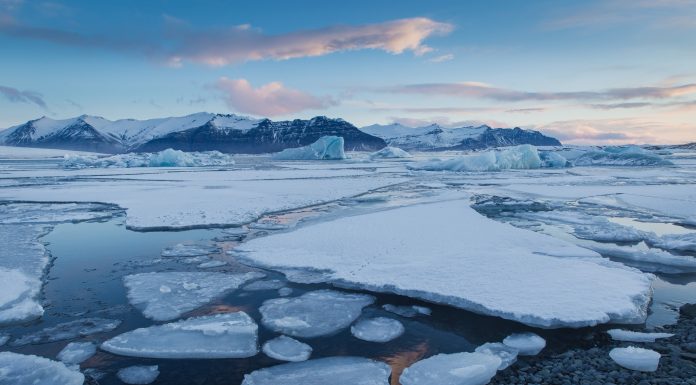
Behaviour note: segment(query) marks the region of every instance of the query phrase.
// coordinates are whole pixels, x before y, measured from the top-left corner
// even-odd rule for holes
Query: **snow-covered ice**
[[[297,337],[308,338],[329,335],[347,327],[360,316],[363,308],[373,303],[374,297],[361,294],[351,294],[330,290],[319,290],[306,293],[299,297],[270,299],[264,302],[259,310],[262,316],[262,324],[271,330]]]
[[[384,363],[365,358],[355,357],[328,357],[306,361],[284,364],[260,369],[244,376],[243,385],[321,385],[325,384],[340,385],[389,385],[390,367]]]
[[[70,369],[60,362],[33,355],[26,355],[9,352],[0,352],[0,383],[10,385],[83,385],[84,381],[84,375],[78,371]]]
[[[72,342],[68,344],[58,353],[57,358],[62,362],[69,365],[81,363],[86,360],[93,356],[96,352],[96,344],[89,342]]]
[[[182,359],[183,358],[197,359],[202,358],[241,358],[255,356],[258,351],[257,340],[258,326],[245,312],[234,312],[207,316],[195,317],[176,322],[136,329],[119,335],[106,341],[101,345],[101,349],[120,355],[138,357]]]
[[[416,170],[437,171],[495,171],[513,169],[536,169],[542,167],[542,163],[537,150],[534,146],[528,145],[521,145],[499,150],[494,150],[476,153],[446,160],[439,160],[417,163],[408,167]]]
[[[369,318],[361,319],[351,326],[351,332],[353,336],[364,341],[385,343],[399,337],[404,333],[405,329],[402,323],[397,320],[384,317],[377,317],[373,318]]]
[[[644,249],[607,243],[588,243],[583,246],[605,255],[625,260],[627,264],[633,264],[645,271],[654,272],[660,272],[670,274],[678,274],[696,272],[696,258],[690,256],[676,255],[663,250],[654,248]]]
[[[648,239],[647,241],[651,246],[660,248],[666,250],[685,251],[696,252],[696,232],[692,233],[680,234],[668,234]]]
[[[157,365],[150,366],[132,366],[120,369],[117,373],[117,377],[124,383],[134,385],[140,385],[149,384],[155,381],[155,379],[160,375],[159,369]]]
[[[125,276],[123,280],[128,292],[129,303],[142,310],[144,316],[157,321],[165,321],[179,318],[182,314],[195,309],[226,293],[238,288],[248,281],[264,277],[263,273],[253,272],[232,274],[213,272],[151,272]]]
[[[344,140],[342,137],[332,136],[323,136],[313,143],[306,146],[295,148],[287,148],[280,152],[273,155],[273,158],[277,160],[337,160],[346,158],[344,151]]]
[[[319,272],[324,281],[376,291],[394,293],[446,304],[485,314],[497,316],[541,327],[579,327],[608,322],[639,323],[644,322],[651,293],[652,276],[599,257],[596,253],[555,238],[494,221],[479,214],[470,207],[469,200],[458,195],[448,196],[455,199],[357,215],[305,226],[290,232],[274,234],[241,244],[237,249],[240,258],[253,264],[283,271],[300,270]]]
[[[501,363],[501,359],[494,355],[479,353],[455,353],[453,354],[439,354],[417,362],[404,370],[400,378],[400,384],[405,385],[486,385],[496,373]]]
[[[11,342],[12,345],[17,346],[29,344],[40,344],[71,339],[82,336],[86,336],[99,333],[111,331],[115,329],[121,324],[120,320],[109,319],[93,317],[94,318],[84,318],[55,325],[23,336]]]
[[[387,146],[380,150],[370,154],[370,159],[377,159],[384,158],[388,159],[401,158],[410,158],[413,156],[405,151],[397,147]]]
[[[628,369],[647,372],[653,372],[657,370],[661,355],[657,351],[630,346],[623,348],[615,348],[610,351],[609,356],[619,365]]]
[[[669,338],[675,335],[670,333],[650,332],[639,332],[627,330],[617,329],[611,329],[607,331],[613,340],[631,342],[655,342],[656,339]]]
[[[533,356],[538,354],[546,347],[546,341],[537,334],[529,332],[517,333],[510,335],[503,340],[503,344],[518,350],[518,355],[525,356]]]
[[[313,350],[310,345],[306,344],[284,335],[283,335],[268,341],[263,345],[262,349],[265,354],[270,357],[278,360],[296,362],[308,360]]]
[[[172,246],[167,247],[162,251],[161,256],[164,257],[189,257],[204,256],[220,252],[220,248],[214,245],[193,243],[180,243]]]
[[[221,153],[217,151],[199,152],[186,152],[169,148],[169,149],[154,153],[129,153],[103,157],[99,157],[92,155],[66,154],[62,165],[67,168],[120,168],[143,167],[194,167],[217,166],[228,166],[236,164],[230,155]]]
[[[503,370],[511,365],[516,362],[519,351],[518,349],[508,346],[502,343],[486,343],[475,348],[475,352],[485,354],[492,355],[498,357],[501,361],[498,370]]]

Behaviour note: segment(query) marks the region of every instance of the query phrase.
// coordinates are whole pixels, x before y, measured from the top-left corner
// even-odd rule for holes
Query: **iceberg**
[[[342,137],[332,136],[323,136],[313,143],[306,146],[295,148],[289,148],[273,155],[273,159],[280,160],[338,160],[347,158],[344,152],[344,140]]]
[[[62,362],[69,365],[79,364],[93,356],[96,352],[96,344],[89,342],[72,342],[68,344],[58,353],[57,358]]]
[[[439,354],[417,362],[404,370],[400,378],[401,385],[486,385],[497,372],[498,368],[501,364],[501,359],[494,355],[478,353],[456,353],[452,354]]]
[[[65,366],[65,364],[45,358],[32,355],[26,355],[9,352],[0,352],[0,383],[10,385],[83,385],[84,381],[84,375],[78,371],[72,370]]]
[[[610,351],[609,355],[618,365],[631,370],[647,372],[653,372],[657,370],[661,354],[653,350],[630,346],[625,348],[615,348]]]
[[[353,336],[364,341],[384,343],[397,338],[403,334],[405,329],[402,323],[396,320],[384,317],[376,317],[374,318],[362,319],[355,323],[351,328],[351,332]]]
[[[216,246],[212,245],[204,244],[196,244],[180,243],[175,245],[168,247],[162,250],[161,257],[179,257],[183,258],[187,257],[206,256],[211,254],[220,253],[220,248]]]
[[[117,376],[123,383],[134,385],[140,385],[149,384],[155,381],[155,380],[159,375],[159,369],[157,365],[151,366],[132,366],[121,369],[117,372]]]
[[[654,342],[658,339],[667,338],[674,336],[674,334],[670,333],[656,333],[638,332],[626,330],[618,329],[611,329],[607,331],[613,340],[619,341],[634,342]]]
[[[396,147],[387,146],[378,151],[370,154],[370,158],[373,159],[385,158],[386,159],[407,158],[411,158],[412,155],[400,148]]]
[[[169,148],[169,149],[154,153],[131,153],[121,154],[105,157],[99,157],[92,155],[69,154],[65,155],[63,162],[63,167],[71,169],[96,168],[121,168],[144,167],[195,167],[218,166],[228,166],[236,164],[231,156],[217,151],[197,152],[186,152]]]
[[[636,146],[610,146],[602,149],[593,150],[584,153],[578,157],[573,162],[573,166],[661,166],[672,165],[673,163],[652,152]]]
[[[101,349],[116,354],[126,356],[152,358],[191,359],[214,358],[242,358],[254,356],[258,351],[257,342],[258,326],[245,312],[233,312],[190,318],[176,322],[136,329],[119,335],[102,343]]]
[[[417,163],[409,166],[409,168],[414,170],[437,171],[471,171],[475,172],[494,171],[513,169],[537,169],[542,167],[542,161],[536,148],[531,145],[521,145],[495,151],[487,151],[446,160],[439,160]]]
[[[543,350],[546,345],[546,341],[538,335],[530,332],[520,333],[512,334],[504,339],[502,344],[518,350],[518,355],[525,356],[533,356],[538,354]]]
[[[308,338],[329,335],[347,327],[360,316],[363,308],[374,302],[374,297],[361,294],[349,294],[331,290],[318,290],[305,293],[301,297],[271,299],[264,302],[259,310],[262,316],[262,324],[273,331],[297,337]]]
[[[125,276],[123,280],[128,291],[127,295],[130,303],[141,310],[144,316],[157,321],[168,321],[179,317],[184,313],[195,309],[217,298],[238,288],[248,281],[264,277],[263,273],[253,272],[232,274],[213,272],[151,272]]]
[[[100,318],[85,318],[58,324],[18,338],[10,344],[14,346],[20,346],[30,344],[41,344],[87,336],[89,335],[111,331],[115,329],[121,324],[120,320]]]
[[[283,335],[282,335],[274,339],[268,341],[263,345],[262,350],[267,356],[278,360],[295,362],[306,361],[310,356],[313,349],[309,345]]]
[[[518,349],[508,346],[502,343],[486,343],[477,347],[475,350],[476,353],[479,353],[491,355],[498,357],[501,361],[498,370],[503,370],[516,362],[519,351]]]
[[[556,152],[550,151],[540,151],[539,156],[541,160],[542,165],[540,166],[543,168],[562,168],[569,167],[571,164],[565,157]]]
[[[284,364],[257,370],[244,376],[243,385],[308,385],[312,384],[353,385],[389,385],[390,367],[384,363],[365,358],[355,357],[328,357],[308,361]]]
[[[250,240],[234,249],[238,258],[249,264],[282,271],[309,271],[325,282],[379,292],[392,293],[457,307],[483,314],[497,316],[534,326],[548,328],[593,326],[603,322],[643,323],[652,292],[652,276],[602,258],[597,253],[556,238],[495,221],[483,216],[471,208],[468,196],[452,193],[437,198],[447,200],[419,204],[340,218],[304,226],[290,232],[278,233]],[[278,320],[287,314],[284,309],[271,317]],[[289,274],[288,279],[294,282],[298,274]]]

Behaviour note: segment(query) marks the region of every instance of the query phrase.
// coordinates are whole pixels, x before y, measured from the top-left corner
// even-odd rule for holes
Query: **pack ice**
[[[457,194],[444,201],[420,204],[337,219],[305,226],[291,232],[274,234],[241,244],[237,249],[239,256],[248,263],[280,270],[305,270],[319,272],[324,281],[381,292],[395,293],[547,328],[590,326],[605,322],[640,323],[644,321],[651,294],[652,276],[602,258],[594,252],[555,238],[494,221],[479,214],[471,208],[469,200]],[[279,312],[272,319],[282,319],[284,312]]]
[[[244,376],[243,385],[305,385],[314,384],[351,385],[389,385],[390,368],[387,364],[365,358],[355,357],[329,357],[301,362],[284,364],[258,370]]]
[[[179,359],[184,358],[196,359],[209,358],[241,358],[254,356],[258,353],[257,340],[258,326],[245,312],[235,312],[190,318],[176,322],[136,329],[119,335],[106,341],[101,345],[101,349],[119,355],[138,357]]]
[[[319,290],[306,293],[299,297],[270,299],[264,302],[259,310],[262,316],[262,324],[272,330],[293,336],[306,338],[322,336],[331,334],[347,327],[360,316],[363,308],[374,302],[374,297],[361,294],[350,294],[329,290]]]
[[[9,352],[0,352],[0,383],[10,385],[83,385],[84,381],[84,375],[78,371],[72,370],[68,368],[62,363],[45,358],[32,355],[26,355]]]
[[[262,348],[263,352],[270,357],[279,360],[297,362],[307,360],[310,356],[313,349],[308,345],[287,336],[282,335],[274,339],[267,341]]]
[[[438,160],[418,163],[408,167],[416,170],[437,171],[495,171],[511,169],[539,169],[543,164],[536,147],[529,145],[519,145],[501,150],[487,151],[463,156],[447,160]]]
[[[501,359],[494,355],[479,353],[456,353],[454,354],[439,354],[417,362],[404,370],[400,378],[401,385],[430,385],[434,384],[443,385],[486,385],[496,373],[501,363]]]
[[[184,313],[195,309],[226,293],[238,288],[249,280],[260,278],[265,275],[257,272],[252,272],[241,274],[230,274],[214,272],[151,272],[129,275],[124,277],[124,283],[128,291],[128,297],[130,304],[142,310],[144,316],[157,321],[165,321],[177,318]]]
[[[346,158],[344,151],[344,140],[342,137],[332,136],[323,136],[313,143],[309,145],[296,148],[289,148],[273,155],[273,158],[277,160],[337,160]]]
[[[121,154],[105,157],[99,157],[92,155],[66,154],[62,163],[65,168],[120,168],[143,167],[192,167],[215,166],[225,166],[234,165],[235,163],[231,156],[217,151],[197,152],[186,152],[169,148],[169,149],[154,153],[131,153]]]

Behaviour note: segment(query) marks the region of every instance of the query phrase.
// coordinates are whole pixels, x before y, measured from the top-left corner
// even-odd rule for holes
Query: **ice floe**
[[[141,310],[146,317],[159,321],[165,321],[174,319],[209,302],[214,299],[239,287],[249,280],[261,278],[264,274],[255,272],[232,274],[213,272],[152,272],[125,276],[123,280],[128,292],[128,298],[130,303]]]
[[[454,306],[485,314],[498,316],[541,327],[579,327],[608,322],[639,323],[644,322],[651,293],[652,276],[604,259],[594,252],[555,238],[494,221],[479,214],[470,207],[468,199],[454,199],[441,202],[422,204],[342,218],[302,227],[291,232],[274,234],[251,240],[238,246],[237,255],[248,263],[284,271],[306,270],[314,273],[314,278],[347,286],[399,294]],[[283,318],[282,311],[272,318]],[[287,279],[294,280],[296,275],[289,274]]]
[[[149,384],[155,381],[155,379],[160,375],[159,368],[156,364],[152,366],[132,366],[120,369],[117,373],[117,377],[124,383],[134,385],[140,385]]]
[[[313,350],[309,345],[283,335],[280,336],[268,341],[263,345],[262,349],[265,354],[270,357],[278,360],[296,362],[308,360]]]
[[[417,362],[404,370],[400,378],[400,384],[405,385],[486,385],[496,373],[501,363],[501,359],[494,355],[478,353],[455,353],[453,354],[439,354]]]
[[[11,342],[12,346],[19,346],[29,344],[40,344],[58,341],[71,339],[82,336],[86,336],[99,333],[111,331],[115,329],[121,324],[120,320],[100,318],[92,317],[94,318],[85,318],[58,324],[30,334],[25,335]]]
[[[384,343],[397,338],[403,334],[405,329],[402,323],[397,320],[384,317],[376,317],[362,319],[355,323],[351,328],[351,332],[353,336],[364,341]]]
[[[537,334],[529,332],[517,333],[510,335],[503,340],[503,344],[518,350],[518,355],[523,356],[533,356],[538,354],[543,350],[546,345],[546,341]]]
[[[250,357],[256,355],[258,351],[257,342],[258,326],[245,312],[235,312],[190,318],[176,322],[136,329],[119,335],[102,343],[101,349],[120,355],[138,357],[179,359],[184,358],[196,359],[203,358],[237,358]]]
[[[417,163],[408,167],[416,170],[437,171],[495,171],[511,169],[536,169],[542,167],[542,163],[537,150],[534,146],[528,145],[521,145],[499,150],[494,150],[482,152],[446,160],[439,160]]]
[[[68,344],[58,353],[57,358],[62,362],[69,365],[75,364],[79,364],[93,356],[96,352],[96,344],[89,342],[72,342]]]
[[[396,147],[387,146],[378,151],[370,154],[370,158],[372,159],[387,158],[385,159],[402,158],[411,158],[412,155],[400,148]]]
[[[243,385],[304,385],[315,384],[352,385],[389,385],[390,367],[384,363],[365,358],[355,357],[328,357],[301,362],[289,363],[260,369],[244,376]]]
[[[492,355],[498,357],[501,361],[498,370],[503,370],[511,365],[516,362],[519,350],[513,347],[508,346],[502,343],[486,343],[475,348],[475,352],[485,354]]]
[[[72,370],[66,367],[65,364],[45,358],[32,355],[26,355],[9,352],[0,352],[0,383],[10,385],[83,385],[84,381],[84,375],[78,371]]]
[[[120,168],[143,167],[193,167],[216,166],[228,166],[236,164],[230,155],[221,153],[217,151],[197,152],[186,152],[169,148],[169,149],[154,153],[128,153],[104,157],[100,157],[92,155],[68,154],[64,156],[63,165],[66,168]]]
[[[612,329],[607,331],[613,340],[631,342],[655,342],[656,339],[669,338],[675,335],[670,333],[648,332],[640,332],[618,329]]]
[[[652,272],[658,272],[670,274],[676,274],[696,272],[696,258],[690,256],[676,255],[660,249],[649,248],[645,249],[627,246],[623,246],[606,243],[586,243],[584,246],[604,255],[621,259],[628,264],[634,265],[642,270]]]
[[[647,372],[653,372],[657,370],[661,355],[657,351],[630,346],[623,348],[614,348],[609,352],[609,356],[619,365],[628,369]]]
[[[204,244],[198,244],[180,243],[163,249],[161,256],[164,257],[187,257],[206,256],[211,254],[220,253],[220,248],[214,245]]]
[[[660,156],[648,150],[635,146],[609,146],[601,149],[593,150],[584,153],[572,161],[575,166],[659,166],[672,165],[672,162],[666,160]]]
[[[262,324],[272,330],[293,336],[307,338],[329,335],[347,327],[360,316],[363,308],[374,302],[374,297],[361,294],[351,294],[330,290],[319,290],[306,293],[299,297],[270,299],[264,302],[259,310],[262,316]]]
[[[273,158],[277,160],[332,160],[345,159],[346,157],[344,150],[344,140],[342,137],[332,136],[323,136],[313,143],[309,145],[296,148],[289,148],[273,155]]]

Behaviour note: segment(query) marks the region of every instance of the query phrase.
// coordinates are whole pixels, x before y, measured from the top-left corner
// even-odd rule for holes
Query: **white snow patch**
[[[351,328],[351,332],[353,336],[364,341],[384,343],[397,338],[403,334],[405,329],[402,323],[397,320],[384,317],[377,317],[373,318],[362,319],[355,323]]]
[[[265,354],[270,357],[278,360],[295,362],[306,361],[310,356],[313,350],[311,346],[284,335],[282,335],[274,339],[268,341],[263,345],[262,349]]]
[[[26,355],[9,352],[0,352],[0,382],[9,385],[83,385],[84,379],[84,375],[78,371],[72,370],[66,367],[65,364],[45,358],[32,355]]]
[[[358,385],[389,385],[390,368],[387,364],[365,358],[355,357],[328,357],[308,361],[284,364],[261,369],[245,375],[242,385],[306,385],[313,384]]]
[[[653,372],[657,370],[661,354],[653,350],[630,346],[625,348],[615,348],[610,351],[609,355],[617,364],[625,368],[638,371]]]
[[[482,385],[487,384],[496,373],[501,363],[501,359],[494,355],[478,353],[456,353],[452,354],[439,354],[417,362],[404,370],[400,378],[400,384],[405,385]]]

